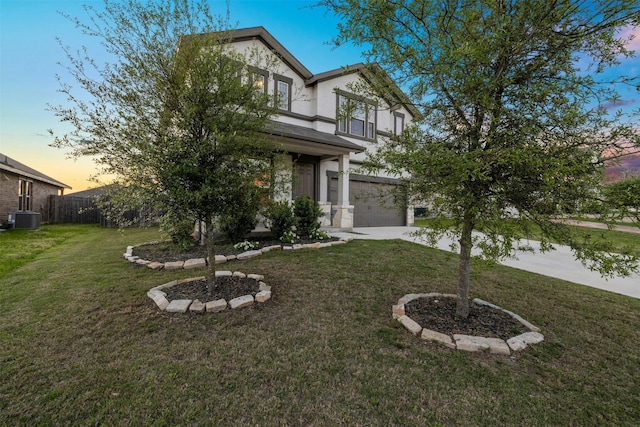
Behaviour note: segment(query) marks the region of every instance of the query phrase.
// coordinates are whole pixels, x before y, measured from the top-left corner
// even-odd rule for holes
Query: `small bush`
[[[612,207],[619,209],[623,211],[635,212],[637,216],[640,209],[640,176],[633,177],[608,185],[605,189],[605,196]]]
[[[235,214],[222,217],[219,223],[219,231],[225,238],[231,242],[238,242],[243,240],[246,235],[254,229],[258,222],[257,215],[257,210],[246,209],[248,210],[241,209]]]
[[[288,201],[270,201],[268,206],[264,213],[264,214],[267,219],[267,225],[271,232],[274,238],[279,240],[288,232],[290,232],[296,223],[292,208]]]
[[[312,237],[315,232],[320,229],[320,224],[318,220],[322,215],[323,213],[318,203],[309,196],[305,195],[303,196],[298,196],[294,201],[294,208],[293,208],[296,219],[296,226],[297,234],[302,237]]]
[[[323,231],[318,229],[319,230],[316,230],[309,235],[310,238],[320,240],[326,240],[330,239],[330,237],[327,233]]]
[[[286,231],[280,238],[279,240],[283,243],[288,244],[292,244],[298,241],[299,238],[297,234],[290,230],[291,231]]]
[[[185,249],[195,245],[195,240],[193,237],[195,220],[175,211],[169,211],[161,217],[160,222],[162,231],[168,234],[174,244]]]
[[[234,248],[238,250],[248,251],[251,250],[255,250],[259,248],[260,246],[258,242],[253,242],[245,240],[242,242],[240,242],[233,245]]]
[[[245,236],[255,228],[258,222],[257,216],[259,208],[259,197],[255,189],[250,189],[243,194],[239,194],[236,203],[235,208],[233,213],[222,216],[219,222],[219,231],[226,239],[232,242],[239,242],[243,240]]]

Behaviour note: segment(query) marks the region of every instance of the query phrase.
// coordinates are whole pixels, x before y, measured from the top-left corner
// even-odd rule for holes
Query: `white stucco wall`
[[[275,88],[274,73],[282,75],[292,79],[291,115],[281,114],[274,119],[281,122],[314,129],[320,132],[331,134],[336,134],[336,123],[327,122],[327,120],[335,121],[337,114],[337,99],[336,88],[349,93],[354,93],[354,89],[350,85],[361,80],[360,74],[355,73],[338,75],[328,80],[320,81],[306,88],[304,79],[279,58],[274,62],[272,52],[258,39],[247,41],[235,42],[233,46],[238,52],[258,51],[259,63],[252,65],[269,71],[267,86],[268,94],[273,95]],[[376,116],[376,131],[389,134],[394,131],[394,110],[405,115],[405,127],[411,122],[411,114],[404,107],[390,106],[382,99],[376,98],[377,103]],[[327,201],[328,184],[327,171],[339,172],[339,166],[336,160],[324,158],[319,164],[318,200],[322,203]],[[366,158],[366,153],[352,153],[349,157],[350,161],[349,172],[359,174],[364,174],[358,168],[360,163]],[[377,143],[363,138],[352,137],[341,134],[340,137],[359,145],[370,151],[375,151]],[[291,185],[278,193],[277,199],[290,199],[291,195]],[[380,170],[379,177],[396,178]],[[282,177],[291,180],[291,172],[283,172]],[[384,139],[381,135],[377,135],[379,143]],[[292,162],[292,156],[287,156],[288,160]]]

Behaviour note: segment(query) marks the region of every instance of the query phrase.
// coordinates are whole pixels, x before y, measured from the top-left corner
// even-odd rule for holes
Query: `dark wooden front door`
[[[294,168],[293,197],[304,195],[309,195],[313,200],[317,200],[316,195],[316,164],[304,162],[296,162]]]

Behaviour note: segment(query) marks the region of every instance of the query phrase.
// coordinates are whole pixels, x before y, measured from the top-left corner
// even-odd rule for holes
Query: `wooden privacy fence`
[[[79,224],[100,223],[102,215],[93,198],[69,195],[61,196],[51,195],[48,200],[49,224],[72,223]]]
[[[97,205],[93,197],[86,197],[69,195],[63,196],[50,195],[48,201],[48,223],[53,224],[69,223],[80,224],[89,224],[94,223],[99,224],[103,227],[117,227],[121,224],[112,221],[108,219]],[[124,212],[122,224],[137,225],[159,224],[159,213],[143,207]]]

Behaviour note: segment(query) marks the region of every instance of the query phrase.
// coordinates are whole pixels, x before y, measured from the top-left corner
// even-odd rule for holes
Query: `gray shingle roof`
[[[360,152],[364,151],[364,147],[349,141],[336,135],[317,131],[311,128],[280,122],[273,122],[267,131],[267,133],[276,136],[281,136],[310,142],[323,144],[343,149],[347,152],[351,151],[356,152]]]
[[[71,187],[21,163],[1,153],[0,154],[0,170],[4,170],[10,172],[43,182],[62,188],[66,188],[71,189]]]

